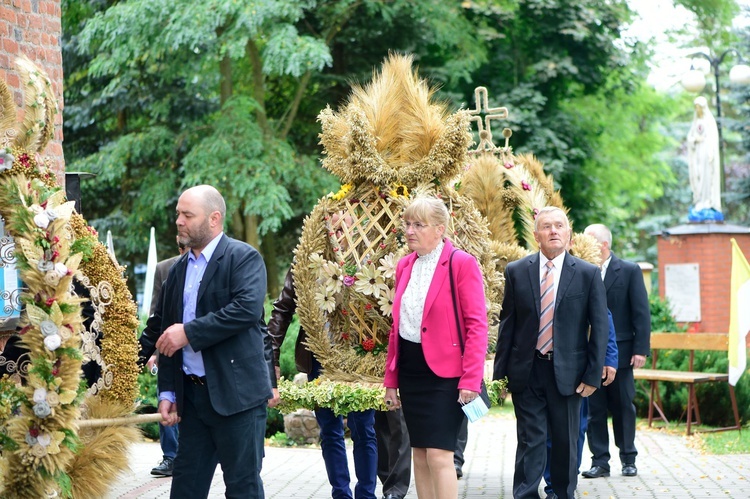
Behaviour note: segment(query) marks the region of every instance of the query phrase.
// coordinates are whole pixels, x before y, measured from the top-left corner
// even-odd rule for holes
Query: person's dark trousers
[[[613,432],[615,443],[619,449],[621,464],[635,464],[637,453],[635,446],[636,410],[633,401],[635,394],[635,387],[632,367],[618,368],[616,377],[612,384],[597,391],[590,397],[589,422],[587,435],[592,456],[592,466],[599,466],[610,471],[610,462],[608,423],[608,412],[612,413]]]
[[[369,410],[362,412],[352,412],[347,415],[347,422],[354,445],[353,450],[354,465],[357,478],[354,494],[355,499],[374,499],[377,476],[377,444],[374,426],[375,410]],[[332,410],[324,408],[319,408],[314,411],[320,430],[321,448],[329,481],[332,487],[332,499],[352,499],[344,433],[343,418],[334,414]],[[311,381],[319,376],[321,367],[319,362],[313,357],[312,369],[307,379]]]
[[[579,430],[577,446],[577,472],[579,472],[582,460],[582,455],[585,438],[588,425],[588,417],[589,397],[585,398],[582,398],[581,405]],[[547,444],[547,461],[544,472],[545,486],[545,493],[549,495],[553,492],[550,469],[551,465],[551,460],[550,456],[551,450],[551,438],[548,429]]]
[[[351,432],[351,436],[354,443],[353,454],[355,471],[357,478],[354,494],[355,499],[374,499],[375,495],[377,468],[377,447],[374,426],[374,409],[362,412],[352,412],[347,415],[347,425]],[[329,408],[317,408],[315,414],[320,428],[321,448],[329,480],[332,487],[332,499],[348,499],[352,498],[344,435],[343,418],[334,414]]]
[[[264,441],[266,422],[266,403],[231,416],[222,416],[213,410],[206,385],[195,385],[186,381],[184,396],[184,409],[181,417],[177,453],[175,461],[170,498],[207,498],[217,463],[221,464],[227,498],[264,499],[264,490],[260,474],[264,452]]]
[[[405,497],[409,488],[411,471],[411,450],[407,427],[401,409],[393,411],[375,411],[375,431],[377,439],[377,449],[378,455],[377,474],[382,484],[383,496],[393,495],[399,497]]]
[[[163,454],[163,458],[168,458],[173,460],[176,456],[178,447],[178,426],[166,426],[159,424],[159,436],[161,449]]]
[[[454,451],[454,466],[459,470],[461,470],[465,461],[464,458],[464,452],[467,444],[468,436],[468,418],[464,417],[458,432],[456,440],[456,447]]]
[[[554,493],[561,499],[573,499],[577,483],[576,461],[578,433],[580,421],[580,405],[582,398],[578,395],[562,396],[557,389],[552,361],[535,358],[532,367],[529,385],[523,391],[511,393],[517,424],[517,448],[513,481],[513,499],[539,499],[538,488],[544,473],[547,459],[546,443],[549,426],[555,430],[550,433],[552,442],[551,457],[551,475]]]

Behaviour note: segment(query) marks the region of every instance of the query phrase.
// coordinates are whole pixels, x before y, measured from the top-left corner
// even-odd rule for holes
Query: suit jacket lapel
[[[537,316],[539,316],[541,312],[540,270],[539,267],[539,254],[537,251],[528,261],[528,272],[531,290],[533,295]]]
[[[172,294],[173,298],[173,304],[176,309],[176,316],[174,319],[175,322],[183,322],[183,300],[187,266],[188,258],[188,254],[186,253],[180,257],[175,265],[175,280],[176,278],[174,289]]]
[[[605,274],[604,283],[607,290],[611,289],[610,288],[617,279],[621,268],[619,259],[613,254],[612,254],[609,265]]]
[[[218,269],[219,267],[220,261],[223,257],[228,243],[228,239],[226,235],[223,235],[212,255],[201,280],[197,299],[197,303],[199,303],[210,281]]]
[[[570,284],[576,271],[575,266],[575,261],[571,255],[566,252],[566,253],[561,271],[556,297],[555,306],[555,313],[561,309],[557,306],[564,297],[568,287]]]

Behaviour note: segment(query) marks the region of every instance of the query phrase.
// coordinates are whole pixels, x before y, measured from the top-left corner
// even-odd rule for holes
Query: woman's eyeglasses
[[[408,229],[412,228],[416,231],[421,231],[430,226],[430,224],[424,224],[420,222],[404,222],[400,225],[405,233]]]

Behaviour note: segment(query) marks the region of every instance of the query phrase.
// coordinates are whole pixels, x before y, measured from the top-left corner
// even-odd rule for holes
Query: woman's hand
[[[470,390],[459,389],[459,395],[458,402],[463,404],[467,404],[474,400],[475,398],[479,396],[479,392],[475,392]]]
[[[401,404],[400,400],[398,396],[398,390],[394,388],[386,388],[385,396],[384,399],[386,407],[391,411],[396,410],[401,408]]]

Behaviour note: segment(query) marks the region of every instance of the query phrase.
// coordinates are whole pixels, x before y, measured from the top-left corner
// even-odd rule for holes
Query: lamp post
[[[729,74],[730,82],[737,84],[750,84],[750,66],[743,63],[743,59],[740,53],[734,48],[729,48],[718,56],[714,56],[700,51],[689,55],[690,58],[699,57],[703,57],[709,62],[714,74],[715,82],[716,108],[716,118],[719,142],[720,174],[720,183],[722,190],[726,189],[725,182],[724,159],[724,147],[722,131],[722,119],[720,89],[720,67],[725,58],[733,52],[739,59],[741,63],[732,67]],[[695,69],[691,66],[691,68],[683,77],[681,81],[682,86],[689,92],[699,93],[704,89],[706,82],[705,76],[702,71]]]

